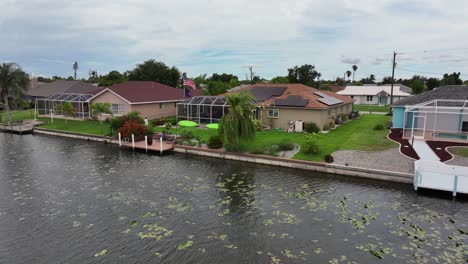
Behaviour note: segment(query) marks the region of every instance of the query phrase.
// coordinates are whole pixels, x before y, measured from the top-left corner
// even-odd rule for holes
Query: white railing
[[[419,187],[447,191],[451,191],[455,197],[458,192],[468,194],[468,167],[449,165],[441,162],[419,160],[414,163],[415,167],[414,188],[416,191]]]

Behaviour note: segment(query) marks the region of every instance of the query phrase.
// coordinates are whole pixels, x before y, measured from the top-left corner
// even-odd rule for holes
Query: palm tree
[[[14,63],[4,63],[0,65],[0,98],[3,98],[4,103],[4,107],[7,113],[8,124],[11,125],[12,121],[9,104],[9,97],[15,95],[13,96],[21,97],[27,90],[30,82],[28,74],[23,71],[20,66]]]
[[[77,71],[79,67],[78,68],[78,64],[76,60],[74,64],[73,63],[74,77],[75,81],[77,78]]]
[[[358,66],[357,65],[353,65],[352,67],[353,71],[353,82],[354,84],[355,73],[358,68]]]
[[[57,105],[57,110],[61,112],[64,115],[74,117],[76,113],[76,111],[71,102],[66,102],[60,105]],[[67,126],[67,118],[65,118],[65,129]]]
[[[349,79],[352,73],[351,71],[347,70],[346,73],[347,78],[348,76],[348,82],[349,80]]]
[[[91,105],[92,112],[92,116],[95,117],[99,117],[100,123],[100,129],[101,133],[103,133],[102,128],[102,114],[112,114],[111,108],[111,104],[109,103],[95,103]]]
[[[219,134],[226,144],[227,148],[238,149],[240,139],[252,139],[255,135],[255,126],[253,120],[253,111],[256,107],[254,97],[249,92],[243,91],[243,92],[227,95],[226,96],[226,100],[229,106],[229,112],[222,117],[219,127]]]

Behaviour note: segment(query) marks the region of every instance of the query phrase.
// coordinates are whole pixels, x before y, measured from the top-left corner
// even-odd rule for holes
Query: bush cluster
[[[145,136],[148,131],[147,127],[135,120],[128,120],[116,131],[120,133],[121,133],[122,137],[124,138],[129,137],[133,134],[136,138],[141,138]]]
[[[115,117],[110,120],[110,125],[113,130],[116,131],[120,128],[123,127],[124,123],[128,121],[134,121],[138,123],[143,125],[144,124],[144,120],[140,115],[138,112],[131,112],[126,115],[121,116],[119,117]]]
[[[303,151],[307,154],[315,154],[319,152],[318,135],[319,134],[315,133],[306,136],[306,141],[303,146]]]
[[[279,152],[280,151],[286,151],[293,150],[294,148],[294,143],[292,142],[288,139],[284,139],[279,143],[277,144]]]
[[[334,159],[332,155],[330,154],[326,154],[324,158],[325,162],[329,163],[333,163]]]
[[[220,136],[216,135],[210,137],[207,144],[208,148],[213,149],[218,149],[223,147],[223,142]]]
[[[376,130],[384,130],[385,129],[383,124],[376,124],[373,129]]]
[[[187,129],[182,129],[180,133],[180,137],[185,140],[190,140],[195,138],[195,137],[192,131]]]
[[[320,129],[317,125],[316,123],[312,122],[306,122],[308,123],[304,123],[304,130],[309,133],[317,133],[321,130]]]
[[[169,123],[174,126],[177,122],[175,117],[160,117],[162,118],[153,119],[150,121],[153,125],[158,126],[164,125],[168,123]]]

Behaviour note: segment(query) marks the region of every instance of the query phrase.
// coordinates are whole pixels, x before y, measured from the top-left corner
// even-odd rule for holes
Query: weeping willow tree
[[[256,107],[254,97],[248,92],[243,92],[227,95],[226,96],[226,100],[229,106],[229,112],[223,116],[220,122],[218,133],[223,140],[227,149],[232,150],[238,150],[239,146],[240,140],[247,140],[253,138],[255,135],[255,126],[253,120],[253,111]]]

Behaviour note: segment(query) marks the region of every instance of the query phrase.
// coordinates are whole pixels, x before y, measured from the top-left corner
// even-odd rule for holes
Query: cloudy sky
[[[257,74],[265,78],[286,74],[287,68],[295,65],[314,64],[324,78],[334,78],[340,76],[354,64],[359,65],[356,80],[374,73],[379,79],[391,74],[391,55],[394,50],[405,54],[398,55],[398,69],[395,77],[405,77],[422,72],[426,75],[438,77],[440,73],[461,71],[464,79],[468,79],[468,0],[306,0],[243,0],[227,1],[201,0],[193,1],[134,0],[130,1],[110,0],[89,1],[37,0],[0,0],[0,62],[11,61],[17,62],[32,74],[47,76],[57,75],[66,76],[72,75],[72,65],[75,60],[80,64],[79,77],[87,77],[89,69],[97,69],[100,75],[114,69],[124,71],[147,59],[153,58],[175,66],[193,76],[203,73],[224,72],[236,74],[243,79],[247,72],[246,65],[253,65]]]

